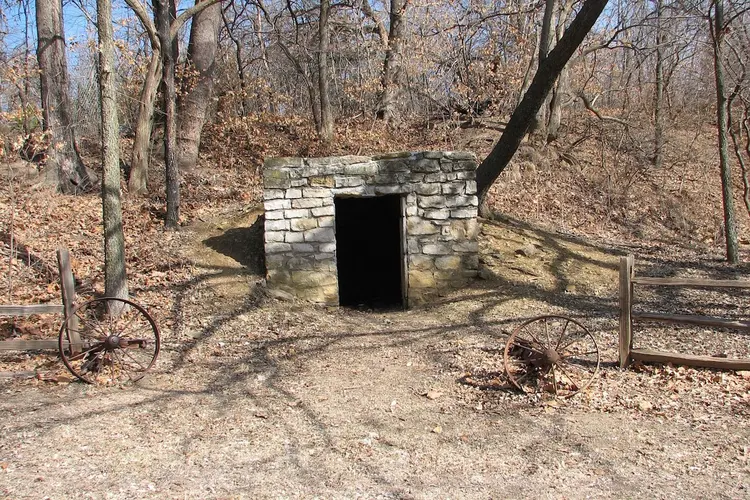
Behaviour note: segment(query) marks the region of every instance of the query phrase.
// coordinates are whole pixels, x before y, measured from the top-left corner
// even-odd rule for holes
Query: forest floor
[[[600,233],[587,226],[576,234],[509,215],[483,221],[480,242],[482,278],[419,309],[383,312],[324,307],[268,297],[263,288],[262,240],[256,204],[233,191],[244,179],[220,173],[195,174],[185,200],[191,221],[175,234],[160,229],[160,202],[154,198],[126,203],[125,214],[132,296],[152,312],[162,328],[163,348],[154,372],[136,385],[119,388],[88,386],[72,381],[52,353],[0,353],[0,497],[11,498],[435,498],[592,498],[746,498],[750,491],[750,373],[639,364],[625,371],[617,369],[618,293],[618,256],[635,252],[637,274],[747,279],[748,266],[725,267],[715,246],[677,244],[676,236],[628,238]],[[72,199],[20,184],[12,194],[6,182],[0,207],[2,261],[10,264],[14,302],[57,301],[52,250],[59,245],[71,248],[81,297],[101,292],[99,199],[92,195]],[[546,313],[570,315],[593,333],[602,354],[602,366],[591,387],[571,400],[526,396],[511,389],[503,372],[502,353],[509,331],[526,319]],[[644,325],[636,329],[636,345],[699,354],[750,358],[750,345],[745,334]],[[669,296],[651,292],[638,297],[644,309],[746,318],[750,312],[747,292],[682,291]],[[44,338],[54,335],[60,318],[40,317],[1,325],[0,337]],[[20,256],[9,256],[9,234],[28,247]]]

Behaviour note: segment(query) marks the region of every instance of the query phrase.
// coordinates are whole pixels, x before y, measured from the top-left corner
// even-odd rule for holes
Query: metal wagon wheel
[[[587,388],[595,378],[600,365],[600,353],[593,335],[579,322],[569,317],[552,315],[547,315],[530,319],[522,324],[513,331],[506,344],[504,355],[505,370],[512,384],[525,393],[551,392],[557,396],[568,398]]]
[[[160,338],[158,328],[154,320],[143,307],[129,300],[105,297],[86,302],[77,307],[61,326],[58,339],[58,346],[63,363],[72,374],[84,382],[92,384],[113,385],[140,380],[152,368],[160,351]],[[68,338],[68,331],[79,334],[80,344],[72,345]],[[119,316],[109,312],[120,312]]]

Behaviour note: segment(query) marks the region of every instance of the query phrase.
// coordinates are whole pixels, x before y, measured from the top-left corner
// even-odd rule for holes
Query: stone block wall
[[[405,197],[404,230],[406,237],[404,249],[407,256],[408,300],[410,306],[422,303],[442,290],[464,286],[478,271],[477,217],[478,203],[475,178],[476,160],[474,154],[461,152],[396,153],[375,157],[350,156],[323,158],[271,158],[266,160],[264,172],[265,242],[268,286],[289,292],[299,298],[327,304],[338,304],[334,197],[362,197],[397,194]]]

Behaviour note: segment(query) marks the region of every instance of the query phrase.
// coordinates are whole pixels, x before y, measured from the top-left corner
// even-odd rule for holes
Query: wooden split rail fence
[[[619,363],[621,368],[625,368],[634,360],[645,362],[670,363],[692,366],[732,370],[750,370],[750,359],[732,359],[707,356],[690,355],[643,349],[633,349],[633,320],[682,324],[732,329],[750,333],[750,321],[738,321],[714,317],[633,311],[634,285],[645,286],[685,287],[702,288],[739,288],[750,289],[750,281],[646,277],[636,277],[634,271],[634,257],[630,255],[620,259],[620,314]]]
[[[60,276],[62,299],[62,304],[11,305],[0,305],[0,316],[28,316],[36,314],[63,314],[65,319],[70,317],[75,304],[76,296],[69,251],[65,249],[58,249],[57,254],[58,265]],[[35,340],[12,339],[0,341],[0,350],[31,350],[58,349],[58,340]],[[77,331],[76,318],[67,323],[70,327],[67,332],[69,342],[74,346],[80,344]]]

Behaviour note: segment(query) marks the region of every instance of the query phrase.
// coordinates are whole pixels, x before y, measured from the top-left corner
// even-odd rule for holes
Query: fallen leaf
[[[442,394],[444,393],[437,391],[433,390],[429,390],[425,395],[428,399],[433,400],[434,400],[444,395]]]
[[[441,434],[442,432],[442,427],[438,425],[431,431],[436,434]]]

